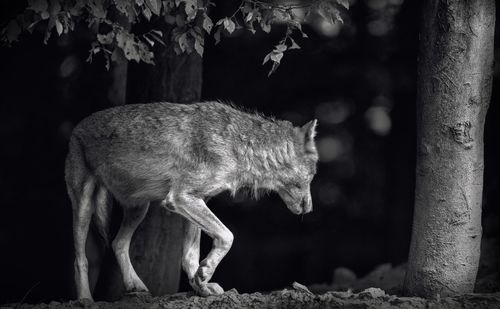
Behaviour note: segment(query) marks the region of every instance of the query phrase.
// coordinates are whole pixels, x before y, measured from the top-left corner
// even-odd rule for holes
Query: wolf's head
[[[295,214],[304,214],[312,211],[312,202],[310,190],[310,184],[316,172],[316,164],[318,160],[318,153],[315,145],[314,138],[316,133],[315,128],[318,120],[312,120],[303,126],[294,128],[296,141],[298,148],[296,152],[296,156],[292,166],[288,170],[281,178],[281,184],[277,189],[278,193],[287,206],[289,210]]]

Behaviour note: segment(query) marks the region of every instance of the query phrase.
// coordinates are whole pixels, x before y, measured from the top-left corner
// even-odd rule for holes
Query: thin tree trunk
[[[405,281],[405,290],[408,294],[428,297],[438,294],[442,296],[473,292],[479,262],[481,233],[481,215],[483,180],[483,135],[485,118],[491,95],[493,63],[495,11],[495,0],[425,0],[423,6],[423,20],[421,25],[418,79],[417,118],[417,154],[415,207],[412,238],[409,259],[409,266]]]
[[[148,287],[153,295],[161,295],[174,293],[178,291],[180,278],[184,218],[177,214],[169,212],[156,205],[151,205],[148,214],[137,230],[131,246],[131,258],[137,273]],[[155,66],[147,66],[145,72],[131,75],[129,79],[137,88],[133,86],[128,87],[128,102],[147,102],[164,101],[182,103],[189,103],[200,101],[202,82],[202,58],[195,52],[188,54],[176,55],[172,48],[165,48],[158,56]],[[165,34],[170,29],[163,29]]]
[[[152,204],[146,217],[135,233],[131,243],[130,254],[133,265],[137,273],[153,295],[171,294],[178,291],[181,271],[181,260],[184,218]],[[169,47],[155,50],[155,65],[129,63],[127,83],[127,103],[145,103],[162,101],[166,102],[187,103],[199,101],[201,97],[202,75],[202,58],[195,52],[188,54],[176,55],[171,43],[167,42]],[[118,268],[115,264],[112,270],[107,270],[101,284],[103,298],[110,300],[118,299],[124,292],[121,274]],[[166,38],[171,29],[161,20],[154,28],[163,32]]]

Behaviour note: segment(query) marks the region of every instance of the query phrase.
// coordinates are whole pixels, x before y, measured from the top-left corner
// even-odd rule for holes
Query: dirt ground
[[[182,293],[160,297],[153,297],[146,295],[128,295],[116,302],[92,302],[72,301],[63,303],[55,302],[34,305],[24,304],[19,306],[15,304],[1,306],[2,309],[10,308],[43,309],[64,309],[83,308],[96,309],[100,308],[115,309],[141,308],[146,309],[178,309],[215,308],[219,309],[230,308],[353,308],[403,308],[407,309],[428,308],[500,308],[500,293],[474,294],[468,294],[455,297],[440,298],[429,300],[413,297],[399,297],[387,294],[379,288],[370,288],[355,294],[351,291],[337,292],[328,292],[321,294],[314,294],[300,284],[295,283],[291,288],[272,292],[268,294],[257,293],[247,294],[240,294],[235,290],[230,290],[219,296],[201,297],[195,296],[189,293]]]
[[[390,264],[381,264],[363,277],[358,278],[354,272],[347,268],[341,267],[335,269],[330,283],[306,286],[295,282],[289,287],[285,289],[268,293],[239,293],[234,289],[227,291],[223,294],[218,296],[203,297],[195,296],[193,292],[182,293],[159,297],[153,297],[146,294],[136,294],[126,295],[116,302],[98,302],[92,303],[83,301],[53,302],[46,304],[12,304],[0,305],[0,309],[24,308],[29,309],[68,309],[81,308],[96,309],[100,308],[111,309],[130,309],[134,308],[153,309],[162,309],[233,308],[347,308],[351,309],[390,308],[416,309],[421,308],[459,308],[466,309],[471,308],[500,309],[500,270],[499,266],[500,258],[499,242],[495,240],[483,240],[481,262],[475,289],[478,293],[442,298],[426,299],[415,297],[400,297],[406,268],[405,263],[394,267]]]

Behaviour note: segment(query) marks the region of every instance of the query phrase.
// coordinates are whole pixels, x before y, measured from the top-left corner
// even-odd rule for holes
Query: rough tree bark
[[[428,297],[438,294],[442,296],[473,292],[480,252],[482,191],[483,185],[483,135],[485,118],[491,95],[493,65],[495,10],[495,0],[425,0],[423,6],[423,18],[421,26],[418,78],[417,113],[417,156],[415,206],[413,230],[409,259],[409,267],[405,281],[405,290],[408,294]]]
[[[178,290],[181,271],[182,234],[184,219],[180,216],[162,209],[157,205],[152,204],[149,209],[148,214],[135,233],[131,243],[130,254],[135,270],[154,296],[174,293]],[[143,103],[163,101],[182,103],[189,103],[199,101],[201,97],[202,75],[202,58],[195,52],[188,54],[176,55],[171,44],[166,48],[158,48],[155,52],[155,65],[138,64],[130,63],[128,67],[127,90],[127,103]],[[105,299],[112,300],[119,298],[124,292],[121,274],[115,264],[113,271],[108,270],[103,279],[104,283],[99,283],[104,291],[99,291]],[[170,33],[171,28],[164,23],[163,19],[152,28],[160,30],[165,34]]]

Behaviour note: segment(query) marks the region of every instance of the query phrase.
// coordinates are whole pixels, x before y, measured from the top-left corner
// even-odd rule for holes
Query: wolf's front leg
[[[200,284],[194,279],[199,268],[200,248],[200,244],[201,230],[197,225],[187,219],[184,226],[183,251],[182,266],[188,277],[191,286],[199,295],[206,295],[221,294],[225,291],[216,283],[212,282],[204,284]]]
[[[183,254],[184,252],[183,266],[187,273],[191,284],[194,290],[203,296],[218,294],[222,294],[224,291],[218,284],[209,282],[216,268],[231,247],[233,240],[233,235],[215,215],[211,212],[202,199],[197,198],[187,194],[174,194],[170,193],[167,199],[176,211],[185,217],[195,225],[187,223],[186,229],[184,247]],[[199,254],[199,227],[213,239],[213,245],[212,249],[204,260],[198,266]]]

